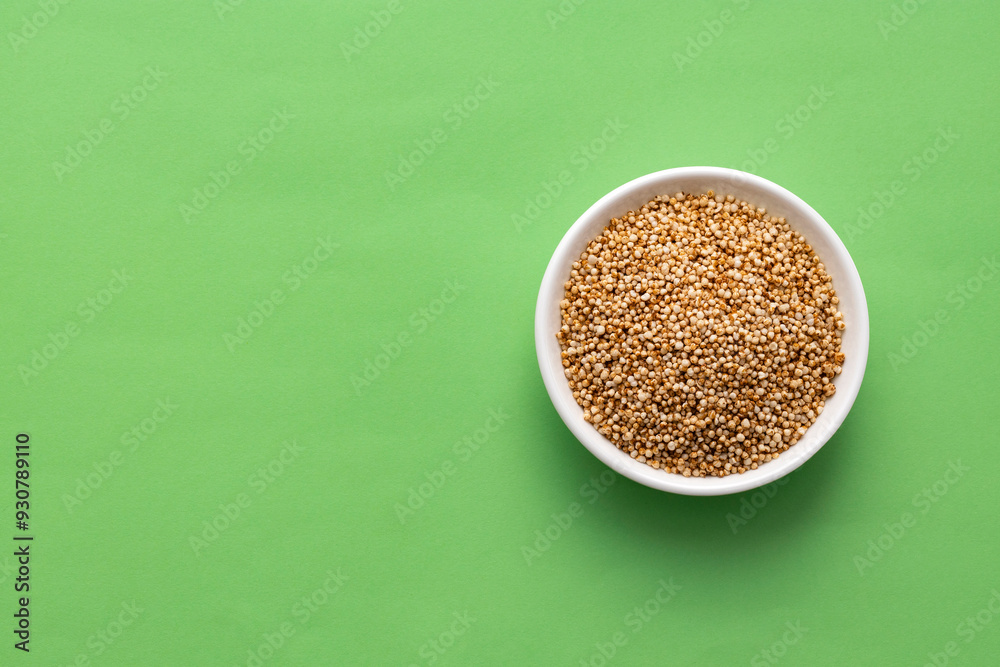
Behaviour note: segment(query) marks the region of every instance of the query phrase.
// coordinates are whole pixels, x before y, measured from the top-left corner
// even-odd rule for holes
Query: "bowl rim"
[[[738,493],[763,486],[787,475],[813,456],[833,435],[849,413],[860,390],[866,370],[870,339],[868,310],[863,285],[853,259],[840,238],[822,216],[798,196],[781,186],[754,174],[724,167],[694,166],[661,170],[630,180],[609,192],[588,208],[565,232],[548,263],[540,285],[535,312],[535,341],[537,361],[549,398],[563,421],[577,439],[596,457],[618,473],[648,487],[677,494],[703,496]],[[546,323],[553,307],[557,309],[560,299],[549,295],[562,294],[562,286],[568,275],[568,268],[579,254],[571,249],[594,223],[594,217],[613,202],[665,180],[683,179],[717,180],[721,185],[739,183],[768,194],[804,211],[816,230],[810,230],[807,239],[811,243],[819,234],[832,252],[837,254],[845,271],[836,275],[838,297],[848,293],[856,303],[856,312],[849,325],[858,337],[858,349],[847,362],[854,360],[851,374],[842,373],[837,384],[838,398],[844,395],[839,412],[825,421],[824,428],[804,448],[797,450],[804,437],[780,456],[750,472],[719,477],[689,477],[656,469],[632,459],[582,419],[582,408],[572,399],[559,357],[550,355],[553,333]],[[664,193],[672,186],[664,185]]]

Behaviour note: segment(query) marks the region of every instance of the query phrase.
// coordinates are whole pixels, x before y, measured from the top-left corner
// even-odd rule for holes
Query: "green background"
[[[1000,617],[967,625],[1000,586],[997,498],[997,271],[982,264],[998,252],[997,193],[1000,186],[997,2],[893,3],[621,2],[545,3],[408,2],[317,2],[173,3],[52,2],[16,0],[0,8],[0,304],[3,534],[14,535],[14,437],[31,434],[31,654],[12,648],[13,557],[1,557],[2,664],[184,665],[283,664],[603,664],[599,646],[624,638],[609,662],[617,664],[922,664],[954,642],[948,664],[988,665],[1000,654]],[[635,176],[686,164],[747,168],[796,192],[829,220],[851,251],[867,289],[872,337],[866,382],[846,423],[819,454],[769,493],[695,499],[657,492],[620,478],[600,493],[587,486],[606,469],[569,434],[547,399],[535,362],[532,319],[536,291],[548,258],[568,226],[597,198]],[[400,183],[386,177],[428,140],[435,149]],[[481,79],[492,80],[460,121],[447,110],[476,94]],[[661,607],[654,595],[670,579],[680,590]],[[114,271],[126,271],[126,287],[106,293]],[[557,525],[573,502],[581,508],[566,529]],[[375,13],[386,25],[358,38]],[[566,183],[554,197],[543,196],[562,173]],[[159,422],[158,400],[178,406]],[[317,238],[338,245],[328,257]]]

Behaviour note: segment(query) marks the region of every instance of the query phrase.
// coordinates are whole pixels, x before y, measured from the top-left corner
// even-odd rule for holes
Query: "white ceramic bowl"
[[[846,248],[828,223],[799,197],[766,179],[741,171],[715,167],[683,167],[648,174],[618,187],[590,207],[567,231],[552,256],[541,283],[535,314],[535,337],[537,357],[546,389],[559,415],[582,444],[607,465],[628,478],[655,489],[690,495],[721,495],[745,491],[777,480],[803,464],[828,441],[849,413],[863,381],[869,346],[869,322],[865,295],[859,274]],[[767,210],[770,215],[785,217],[791,228],[801,233],[823,262],[837,292],[846,325],[841,346],[846,358],[840,375],[835,378],[836,394],[825,401],[824,411],[796,444],[777,458],[743,474],[704,478],[688,477],[659,470],[630,458],[583,419],[583,410],[574,399],[564,374],[556,333],[561,325],[560,304],[572,264],[612,218],[636,209],[660,194],[703,193],[713,189],[716,194],[731,195]]]

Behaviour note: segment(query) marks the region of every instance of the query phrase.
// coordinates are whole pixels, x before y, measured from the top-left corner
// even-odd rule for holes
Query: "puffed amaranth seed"
[[[755,469],[795,444],[822,411],[825,400],[836,392],[833,380],[842,370],[841,336],[845,326],[831,279],[810,245],[781,218],[733,197],[709,193],[661,196],[611,222],[573,264],[561,304],[562,327],[558,333],[565,375],[587,422],[632,457],[653,467],[686,476],[723,476]]]

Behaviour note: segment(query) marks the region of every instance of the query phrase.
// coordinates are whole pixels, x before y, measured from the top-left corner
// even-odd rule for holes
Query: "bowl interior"
[[[551,259],[542,282],[536,311],[535,334],[538,359],[545,385],[557,411],[575,436],[596,456],[619,473],[653,488],[692,495],[717,495],[738,492],[764,485],[797,468],[823,445],[843,422],[857,395],[866,367],[869,335],[867,306],[859,274],[846,248],[823,218],[797,196],[765,179],[744,172],[716,167],[686,167],[653,173],[630,182],[609,193],[585,212],[564,236]],[[769,215],[785,217],[790,227],[803,235],[826,267],[840,301],[839,306],[847,326],[843,333],[842,350],[846,357],[841,374],[834,381],[838,392],[826,401],[823,412],[795,445],[758,469],[720,478],[689,478],[650,467],[631,458],[584,421],[582,408],[576,403],[564,375],[559,344],[555,336],[561,324],[559,306],[572,263],[613,218],[640,207],[659,194],[702,193],[710,190],[723,195],[730,195],[767,209]]]

